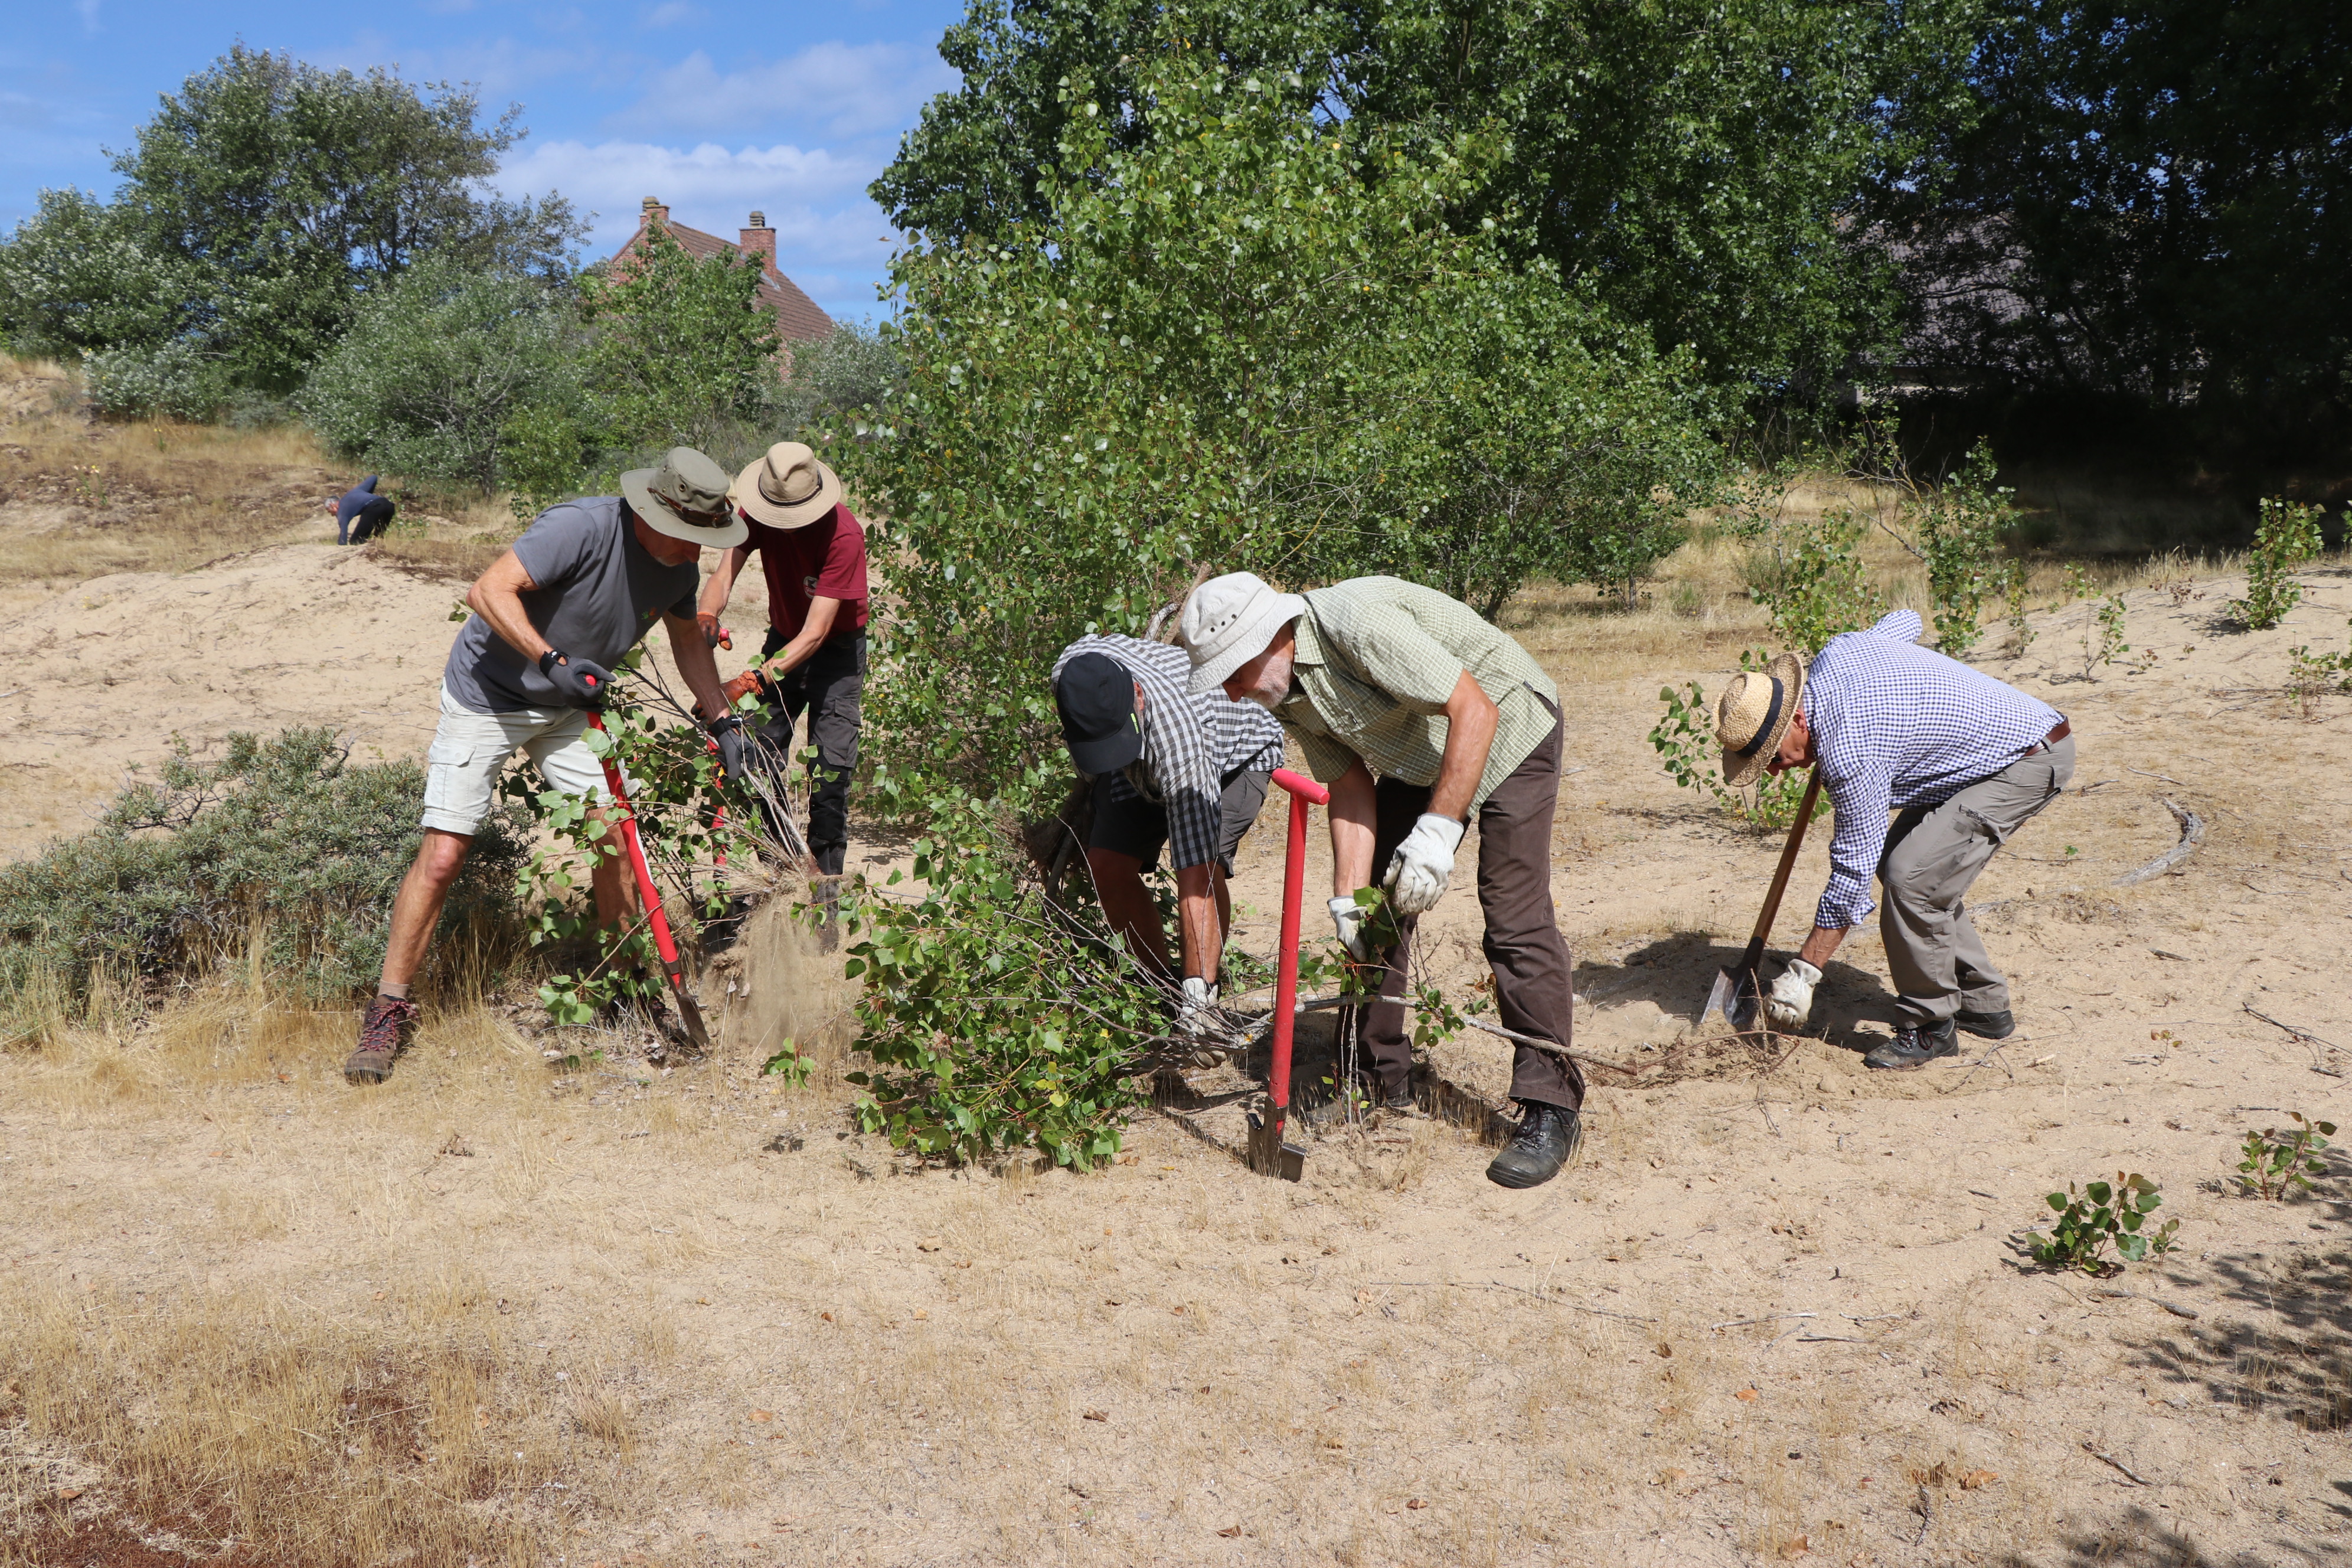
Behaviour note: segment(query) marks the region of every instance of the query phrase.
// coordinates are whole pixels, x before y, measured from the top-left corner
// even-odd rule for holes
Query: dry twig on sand
[[[2081,1445],[2084,1452],[2114,1468],[2137,1485],[2154,1488],[2161,1484],[2142,1477],[2116,1457],[2096,1447],[2087,1440]]]
[[[2181,806],[2168,797],[2158,797],[2179,824],[2180,835],[2176,845],[2145,865],[2115,879],[2111,886],[2121,887],[2137,885],[2173,870],[2187,860],[2204,841],[2206,824],[2197,814]]]

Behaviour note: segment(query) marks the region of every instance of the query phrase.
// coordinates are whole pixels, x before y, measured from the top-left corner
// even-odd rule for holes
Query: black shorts
[[[1157,865],[1169,832],[1165,806],[1131,793],[1116,801],[1109,796],[1109,774],[1096,780],[1092,827],[1087,847],[1132,856],[1146,870]],[[1221,819],[1216,853],[1218,863],[1231,876],[1237,847],[1260,811],[1271,779],[1269,772],[1238,772],[1224,780],[1221,795]]]

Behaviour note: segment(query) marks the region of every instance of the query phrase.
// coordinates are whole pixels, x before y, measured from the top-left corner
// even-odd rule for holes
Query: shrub
[[[525,277],[468,271],[442,258],[427,258],[369,300],[341,342],[318,363],[297,402],[327,443],[364,466],[450,487],[470,486],[487,497],[498,487],[501,430],[526,409],[576,404],[577,378],[560,299],[543,283]]]
[[[1832,512],[1821,518],[1785,525],[1771,531],[1767,561],[1750,587],[1750,598],[1766,609],[1775,642],[1809,658],[1840,633],[1869,626],[1885,613],[1885,602],[1871,584],[1858,548],[1863,523],[1851,513]]]
[[[2110,1245],[2125,1261],[2138,1262],[2170,1250],[2179,1224],[2176,1218],[2153,1230],[2142,1230],[2147,1217],[2163,1204],[2158,1184],[2141,1174],[2118,1173],[2114,1184],[2094,1180],[2078,1192],[2071,1183],[2066,1193],[2050,1193],[2045,1201],[2059,1215],[2048,1237],[2036,1234],[2031,1247],[2035,1261],[2053,1268],[2096,1274],[2113,1273],[2120,1266],[2104,1256]]]
[[[1989,444],[1979,444],[1959,471],[1907,506],[1927,574],[1938,649],[1955,658],[1964,658],[1980,639],[1982,605],[2011,589],[2020,580],[2019,566],[2003,559],[2000,541],[2017,521],[2012,490],[1995,484],[1996,466]]]
[[[2284,1201],[2295,1186],[2312,1188],[2311,1176],[2326,1176],[2327,1167],[2318,1156],[2330,1146],[2329,1138],[2337,1130],[2334,1122],[2309,1120],[2302,1112],[2288,1112],[2297,1126],[2284,1133],[2275,1127],[2248,1133],[2241,1149],[2244,1157],[2236,1168],[2245,1188],[2263,1199]]]
[[[373,984],[380,970],[392,897],[415,854],[424,769],[415,761],[352,765],[331,729],[292,729],[268,740],[234,733],[220,762],[197,763],[182,745],[152,783],[135,784],[118,797],[93,830],[0,870],[0,996],[17,1004],[47,994],[78,1010],[100,979],[153,987],[198,977],[229,955],[258,956],[278,977],[319,998],[340,997]],[[507,892],[525,849],[518,823],[497,815],[486,821],[444,916],[445,928],[472,922],[505,923],[513,910]]]
[[[1064,1165],[1083,1171],[1117,1154],[1126,1120],[1149,1096],[1139,1078],[1149,1044],[1165,1032],[1169,1013],[1160,993],[1108,932],[1093,907],[1055,901],[980,802],[934,799],[932,832],[914,845],[914,877],[925,885],[919,899],[900,901],[858,879],[846,973],[866,982],[856,1012],[877,1070],[848,1075],[866,1091],[855,1109],[861,1126],[913,1152],[967,1161],[1033,1145]]]
[[[173,338],[157,345],[105,349],[89,354],[82,366],[93,405],[104,416],[118,419],[168,418],[194,423],[210,418],[227,395],[226,377],[192,340]]]
[[[2260,521],[2248,563],[2248,596],[2229,606],[2247,629],[2273,629],[2300,601],[2304,588],[2291,574],[2295,566],[2316,556],[2322,548],[2321,507],[2294,503],[2280,499],[2263,498],[2260,500]]]

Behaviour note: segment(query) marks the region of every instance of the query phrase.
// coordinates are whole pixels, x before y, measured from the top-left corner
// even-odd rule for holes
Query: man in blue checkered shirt
[[[1190,659],[1182,648],[1123,636],[1090,634],[1063,649],[1052,675],[1064,736],[1076,767],[1096,779],[1087,861],[1107,921],[1150,966],[1176,984],[1158,910],[1141,881],[1143,869],[1157,864],[1163,843],[1169,846],[1177,882],[1181,944],[1180,1032],[1196,1037],[1214,1025],[1219,965],[1231,918],[1227,882],[1239,842],[1255,818],[1285,746],[1280,723],[1261,707],[1234,702],[1221,692],[1189,694]]]
[[[2001,843],[2060,794],[2073,774],[2075,750],[2066,718],[2046,703],[1942,654],[1917,646],[1921,617],[1908,609],[1832,639],[1808,668],[1784,654],[1762,674],[1737,677],[1720,699],[1717,727],[1727,783],[1742,787],[1762,773],[1816,764],[1836,816],[1830,880],[1818,905],[1812,933],[1768,993],[1765,1011],[1775,1027],[1794,1030],[1805,1023],[1823,964],[1874,907],[1869,886],[1875,874],[1885,898],[1879,924],[1898,999],[1895,1037],[1865,1056],[1869,1068],[1913,1068],[1957,1052],[1957,1030],[1999,1040],[2015,1030],[2007,984],[1965,911],[1965,893]]]

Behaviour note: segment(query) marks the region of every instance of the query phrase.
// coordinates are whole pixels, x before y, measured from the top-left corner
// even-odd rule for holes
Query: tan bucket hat
[[[781,529],[794,530],[817,521],[843,501],[843,490],[836,474],[803,442],[782,442],[772,446],[764,456],[745,468],[735,481],[733,500],[752,521]]]
[[[1717,739],[1723,749],[1722,768],[1727,784],[1740,788],[1752,784],[1775,754],[1803,699],[1806,668],[1796,654],[1783,654],[1773,659],[1762,674],[1742,672],[1728,684],[1717,704]]]
[[[1216,691],[1235,670],[1265,649],[1284,626],[1306,612],[1306,601],[1299,595],[1279,593],[1253,573],[1238,572],[1212,578],[1192,590],[1181,613],[1179,637],[1193,665],[1186,689],[1192,696]]]
[[[749,531],[728,501],[729,481],[724,470],[705,454],[688,447],[671,447],[659,468],[627,470],[621,475],[621,489],[631,509],[651,527],[667,536],[712,548],[729,548],[745,542]]]

